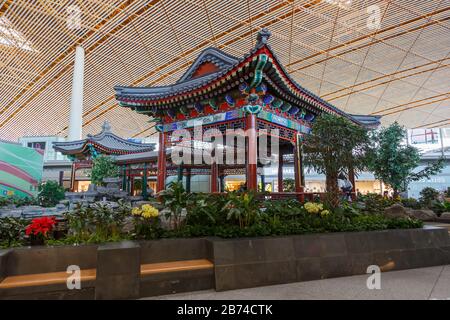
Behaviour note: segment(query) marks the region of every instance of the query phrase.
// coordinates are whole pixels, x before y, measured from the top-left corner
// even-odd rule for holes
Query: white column
[[[84,75],[84,50],[81,46],[77,46],[76,48],[73,78],[72,91],[70,110],[70,116],[68,141],[78,140],[82,139],[82,123],[83,101]]]

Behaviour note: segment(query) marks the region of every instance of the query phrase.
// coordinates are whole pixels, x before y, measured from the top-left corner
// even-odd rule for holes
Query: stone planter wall
[[[427,227],[422,229],[302,235],[295,236],[234,239],[205,238],[187,239],[167,239],[151,241],[125,242],[116,244],[76,246],[25,248],[0,250],[0,278],[8,276],[65,271],[68,265],[78,265],[83,269],[97,269],[97,279],[87,285],[84,291],[68,291],[64,285],[37,287],[5,291],[0,290],[0,299],[18,298],[85,299],[127,299],[178,292],[208,289],[225,290],[354,275],[365,274],[369,265],[378,265],[382,271],[396,270],[450,264],[450,240],[447,230],[442,228]],[[170,272],[141,277],[138,266],[146,264],[198,259],[207,259],[214,263],[214,269]]]
[[[213,256],[211,243],[210,238],[189,238],[187,239],[164,239],[152,241],[139,241],[141,252],[141,263],[144,264],[184,260],[205,259],[212,260]]]
[[[428,227],[421,229],[323,234],[318,234],[271,238],[238,239],[214,241],[215,285],[218,291],[310,280],[365,274],[369,265],[378,265],[382,271],[387,271],[450,264],[450,239],[446,229]]]

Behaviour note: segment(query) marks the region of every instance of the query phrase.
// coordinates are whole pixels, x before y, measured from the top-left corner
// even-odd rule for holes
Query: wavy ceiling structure
[[[410,128],[441,127],[450,126],[450,0],[420,1],[394,0],[288,0],[152,0],[0,0],[0,139],[15,140],[21,136],[40,135],[67,135],[74,54],[77,45],[82,45],[86,52],[84,109],[83,114],[83,134],[96,133],[106,118],[110,122],[115,133],[124,137],[150,137],[156,132],[147,117],[118,106],[114,96],[114,85],[153,86],[172,84],[181,77],[202,50],[209,47],[216,47],[234,56],[242,56],[254,46],[258,30],[266,26],[273,33],[269,43],[295,81],[348,113],[383,115],[383,124],[398,121]]]

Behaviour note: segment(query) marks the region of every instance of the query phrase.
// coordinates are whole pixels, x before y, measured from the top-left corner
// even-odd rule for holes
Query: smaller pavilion
[[[139,143],[124,139],[112,133],[110,124],[106,121],[105,121],[99,134],[95,135],[88,134],[86,138],[82,140],[62,142],[54,142],[52,147],[56,150],[69,157],[72,161],[71,178],[70,191],[75,192],[79,191],[78,185],[77,174],[76,174],[78,170],[90,170],[92,167],[92,160],[101,154],[117,156],[138,153],[149,152],[155,150],[155,145]]]

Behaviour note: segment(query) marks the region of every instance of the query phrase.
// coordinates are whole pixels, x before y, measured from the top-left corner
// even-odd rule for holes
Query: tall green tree
[[[61,200],[65,199],[65,191],[63,187],[59,185],[56,181],[47,181],[39,184],[38,190],[39,190],[38,196],[38,200],[40,205],[46,207],[51,207],[56,205]]]
[[[316,119],[313,124],[311,134],[306,136],[304,142],[304,150],[305,154],[304,158],[305,164],[318,172],[326,175],[326,188],[328,195],[329,204],[334,207],[339,204],[339,190],[337,181],[340,173],[348,175],[351,167],[357,172],[365,169],[366,159],[366,152],[370,145],[370,141],[366,129],[360,126],[354,124],[345,118],[328,114],[324,114]]]
[[[115,164],[113,159],[108,156],[103,155],[96,157],[93,161],[93,165],[91,175],[91,180],[93,184],[99,185],[103,185],[103,179],[110,177],[117,177],[119,174],[119,167]]]
[[[407,130],[396,122],[388,126],[372,133],[372,140],[376,143],[369,154],[368,168],[374,172],[375,177],[391,187],[394,192],[394,197],[398,196],[399,192],[405,191],[411,181],[416,181],[423,178],[428,178],[432,175],[439,173],[442,169],[444,163],[442,158],[433,163],[428,164],[424,169],[417,172],[413,171],[420,165],[420,154],[418,149],[405,143]]]

